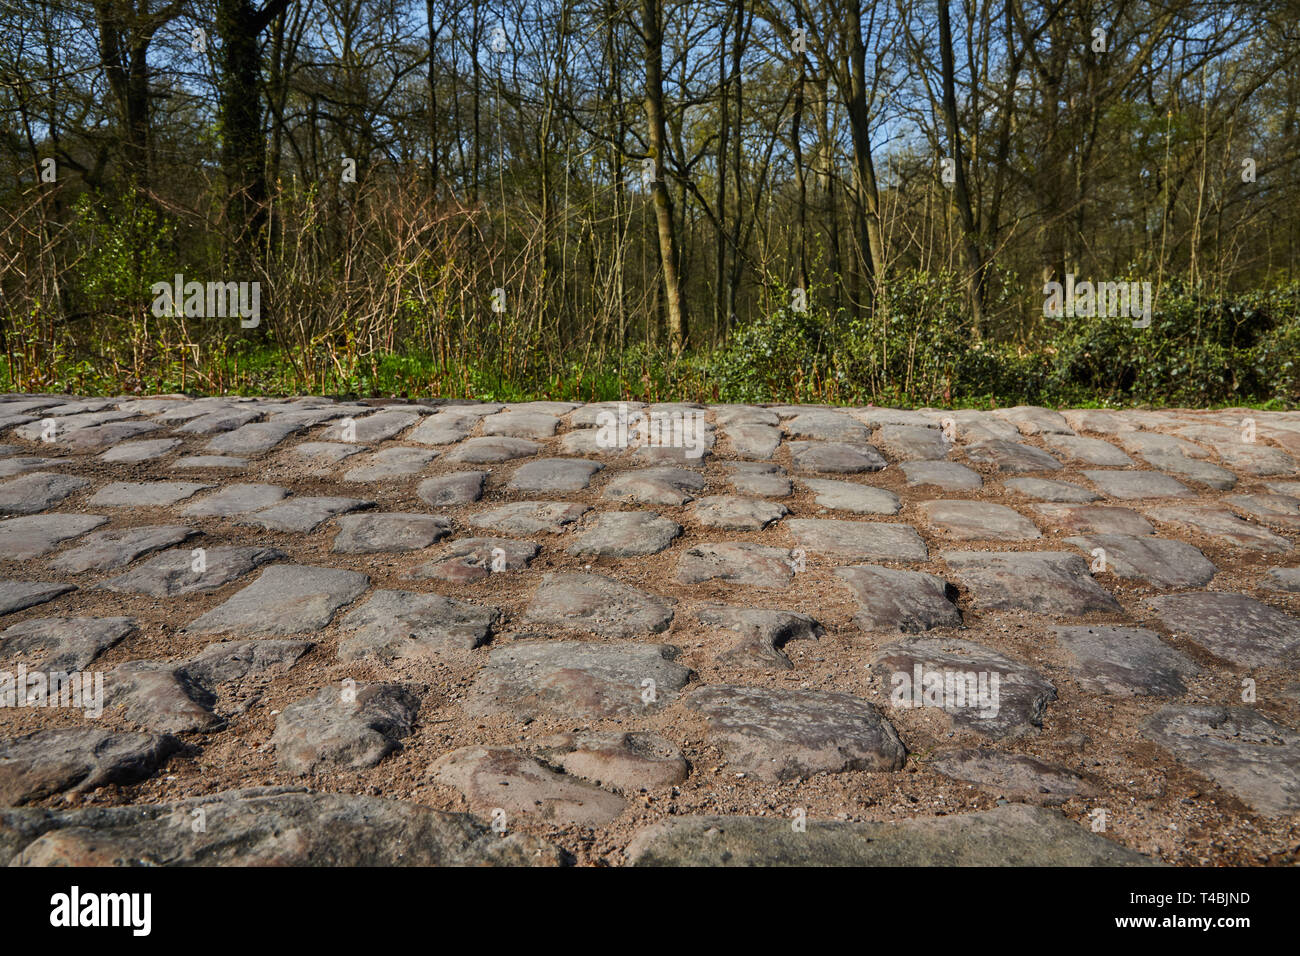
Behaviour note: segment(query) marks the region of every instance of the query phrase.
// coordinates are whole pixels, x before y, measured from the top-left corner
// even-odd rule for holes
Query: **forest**
[[[1190,0],[459,0],[0,0],[0,388],[13,391],[670,400],[980,406],[1019,404],[1300,405],[1300,4]],[[1087,286],[1087,308],[1069,296]]]

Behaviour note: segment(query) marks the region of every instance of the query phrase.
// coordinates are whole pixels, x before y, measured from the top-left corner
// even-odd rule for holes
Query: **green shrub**
[[[907,272],[890,277],[886,306],[869,316],[831,315],[813,305],[806,313],[783,308],[737,327],[727,345],[712,356],[707,368],[724,401],[811,401],[900,405],[1121,404],[1181,405],[1266,404],[1293,406],[1300,401],[1300,284],[1218,298],[1173,282],[1161,292],[1148,328],[1134,328],[1131,318],[1082,317],[1046,320],[1034,342],[1022,344],[975,339],[959,277],[950,273]],[[1000,299],[990,303],[990,312],[1006,312],[1011,296],[1022,294],[1010,282],[998,281]]]

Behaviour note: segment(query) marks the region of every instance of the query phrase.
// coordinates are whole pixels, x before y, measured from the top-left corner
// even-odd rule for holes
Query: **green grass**
[[[871,403],[896,407],[938,407],[981,410],[1027,403],[1083,408],[1174,407],[1180,404],[1146,396],[1140,403],[1111,395],[1082,395],[1077,392],[1055,401],[1051,396],[991,392],[956,396],[948,403],[910,402],[897,395],[811,396],[777,388],[762,396],[755,396],[751,387],[736,395],[713,384],[712,367],[717,356],[649,357],[640,352],[628,353],[619,369],[592,370],[570,361],[563,372],[540,380],[509,380],[493,369],[469,366],[452,369],[441,368],[429,355],[387,355],[368,367],[345,377],[332,372],[309,383],[301,380],[287,354],[272,345],[242,348],[227,357],[222,368],[205,368],[204,376],[226,380],[226,395],[287,397],[308,394],[355,398],[453,398],[508,402],[539,400],[606,401],[799,402],[858,405]],[[184,393],[194,395],[218,394],[218,390],[197,388],[192,367],[182,378],[180,361],[170,362],[137,379],[87,360],[59,362],[37,383],[14,381],[8,359],[0,355],[0,392],[42,391],[93,396]],[[1286,410],[1297,406],[1275,397],[1244,396],[1199,404],[1205,408],[1245,407],[1260,410]]]

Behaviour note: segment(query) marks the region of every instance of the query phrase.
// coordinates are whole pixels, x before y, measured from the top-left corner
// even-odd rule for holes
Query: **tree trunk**
[[[679,280],[677,246],[672,199],[666,183],[667,168],[666,157],[667,134],[664,103],[662,65],[662,32],[660,0],[640,0],[642,18],[641,33],[646,55],[646,78],[644,104],[649,132],[650,157],[654,164],[654,177],[650,185],[655,212],[667,316],[667,331],[670,347],[675,354],[684,350],[687,332],[687,318]]]
[[[138,14],[132,6],[103,0],[96,0],[94,6],[102,68],[117,105],[122,124],[123,161],[126,178],[145,189],[150,182],[150,120],[148,51],[156,31],[177,14],[173,9],[150,15],[145,9]]]
[[[729,104],[727,74],[727,38],[731,23],[731,8],[728,6],[726,18],[722,25],[718,44],[719,118],[718,123],[719,139],[716,157],[717,169],[716,214],[715,233],[716,242],[714,316],[714,341],[718,340],[726,326],[728,308],[726,286],[728,281],[727,258],[726,209],[726,193],[729,131]]]
[[[217,0],[216,30],[221,38],[219,124],[222,141],[222,164],[227,184],[227,209],[235,241],[249,254],[255,253],[256,245],[264,237],[266,221],[266,146],[263,138],[260,79],[261,67],[260,34],[287,5],[289,0],[270,0],[260,11],[248,0]]]
[[[948,0],[938,0],[939,36],[943,90],[943,110],[955,172],[954,192],[962,225],[963,243],[967,267],[967,288],[973,323],[973,336],[978,342],[983,330],[984,282],[984,266],[978,240],[978,229],[970,201],[957,110],[955,88],[955,70]]]
[[[434,0],[426,0],[426,22],[428,33],[427,58],[427,78],[429,93],[428,145],[429,155],[429,184],[431,197],[436,198],[439,178],[439,158],[437,128],[437,86],[436,55],[437,43],[440,30],[434,26]]]
[[[860,0],[850,0],[847,7],[846,26],[848,44],[849,74],[846,106],[850,123],[859,195],[857,216],[859,236],[865,275],[869,285],[868,292],[873,297],[882,284],[885,254],[879,211],[879,196],[870,141],[865,68],[865,47],[861,33]]]
[[[798,287],[807,291],[809,286],[807,267],[807,184],[804,169],[801,140],[806,79],[806,54],[799,52],[791,131],[791,141],[793,165],[798,195],[796,261],[795,268]],[[795,5],[796,27],[802,28],[803,24],[800,7]]]

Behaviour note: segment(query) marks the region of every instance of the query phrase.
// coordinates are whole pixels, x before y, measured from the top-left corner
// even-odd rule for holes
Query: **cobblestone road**
[[[1300,852],[1300,474],[1300,413],[1006,409],[991,412],[763,406],[426,403],[6,395],[0,401],[0,863],[692,863],[1296,863]]]

